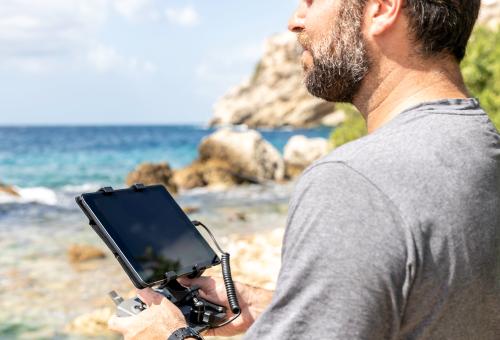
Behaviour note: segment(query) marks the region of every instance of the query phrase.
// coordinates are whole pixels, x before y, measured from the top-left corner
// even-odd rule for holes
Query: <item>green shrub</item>
[[[340,146],[351,141],[359,138],[367,134],[366,124],[364,119],[354,106],[344,103],[336,104],[336,109],[345,112],[346,116],[346,120],[332,132],[331,137],[331,143],[336,147]]]
[[[500,28],[495,30],[483,27],[477,27],[474,32],[469,44],[466,56],[462,64],[462,71],[466,85],[471,93],[472,96],[476,97],[480,100],[481,105],[490,116],[498,129],[500,129]]]
[[[480,101],[482,106],[491,118],[496,127],[500,130],[500,28],[495,30],[479,26],[475,30],[469,43],[466,56],[461,66],[466,85],[470,92],[471,96],[477,97]],[[352,105],[346,104],[337,104],[337,108],[346,112],[347,120],[334,130],[331,135],[331,142],[336,147],[366,135],[366,129],[365,122],[361,115]]]

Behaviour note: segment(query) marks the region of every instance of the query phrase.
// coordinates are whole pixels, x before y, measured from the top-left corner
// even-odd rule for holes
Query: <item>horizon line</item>
[[[68,123],[64,122],[60,123],[44,123],[36,122],[34,123],[0,123],[0,128],[19,127],[106,127],[139,126],[187,126],[210,127],[208,123],[204,122],[138,122],[115,122],[97,123],[93,122],[89,123],[78,122],[74,123]]]

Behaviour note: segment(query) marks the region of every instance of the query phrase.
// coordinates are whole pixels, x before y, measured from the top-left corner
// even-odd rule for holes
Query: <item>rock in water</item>
[[[201,172],[203,181],[206,185],[213,186],[217,186],[228,187],[244,183],[246,180],[239,175],[232,167],[230,162],[228,160],[218,159],[208,159],[204,161],[197,164],[201,164]]]
[[[284,149],[284,158],[287,170],[287,176],[291,178],[298,176],[303,170],[315,161],[328,153],[330,149],[330,144],[326,139],[320,138],[308,138],[302,135],[299,135],[291,137]]]
[[[178,189],[191,189],[199,187],[203,187],[207,185],[203,177],[203,164],[196,161],[189,166],[182,169],[176,170],[174,173],[173,180]]]
[[[172,193],[177,193],[177,187],[172,179],[174,173],[167,162],[158,164],[146,163],[140,165],[132,172],[127,176],[126,181],[126,185],[132,185],[136,183],[141,183],[145,185],[151,185],[160,184],[164,186]]]
[[[231,173],[245,181],[283,180],[285,172],[284,162],[278,150],[265,140],[258,132],[253,130],[243,131],[234,131],[230,129],[222,129],[203,139],[199,147],[199,156],[202,163],[212,160],[217,160],[226,162],[229,166]]]
[[[323,118],[334,112],[334,104],[314,97],[309,94],[303,83],[303,73],[300,56],[302,52],[295,35],[288,32],[271,37],[267,42],[264,55],[257,66],[252,78],[239,86],[231,90],[220,100],[214,105],[214,117],[210,123],[212,126],[245,124],[250,127],[281,127],[285,126],[300,127],[312,127],[320,125]]]
[[[187,189],[192,189],[198,187],[212,186],[229,187],[245,182],[239,178],[237,173],[235,173],[228,162],[224,160],[214,159],[208,159],[210,160],[201,161],[197,160],[187,167],[175,171],[173,181],[178,188]]]
[[[88,245],[80,245],[74,244],[68,248],[67,254],[70,262],[74,264],[80,263],[92,260],[105,258],[106,256],[104,252],[100,249],[96,247]]]
[[[230,129],[222,129],[203,139],[199,147],[199,158],[188,167],[175,171],[173,181],[178,188],[189,189],[208,186],[225,188],[244,183],[257,183],[268,180],[283,180],[285,171],[284,162],[279,152],[256,131],[234,131]]]
[[[0,194],[5,194],[18,197],[21,195],[11,186],[6,185],[1,182],[0,183]]]

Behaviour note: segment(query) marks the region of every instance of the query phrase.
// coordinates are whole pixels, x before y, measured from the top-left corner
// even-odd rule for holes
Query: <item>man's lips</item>
[[[297,36],[297,38],[298,42],[304,51],[309,51],[310,49],[310,42],[309,38],[304,34],[306,33],[299,33]]]
[[[314,64],[314,59],[312,53],[308,50],[304,50],[301,57],[302,64],[305,66],[309,66],[313,64]]]
[[[297,38],[298,42],[302,48],[302,55],[301,60],[303,65],[306,66],[312,65],[314,62],[313,54],[310,50],[310,41],[306,34],[302,32],[297,35]]]

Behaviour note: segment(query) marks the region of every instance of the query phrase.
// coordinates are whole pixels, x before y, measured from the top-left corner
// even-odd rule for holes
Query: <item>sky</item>
[[[143,0],[0,0],[0,125],[57,125],[152,124],[207,123],[211,116],[213,103],[229,89],[250,75],[263,51],[263,43],[267,37],[286,30],[287,21],[297,4],[296,0],[255,0],[251,1],[219,0],[213,1]]]

